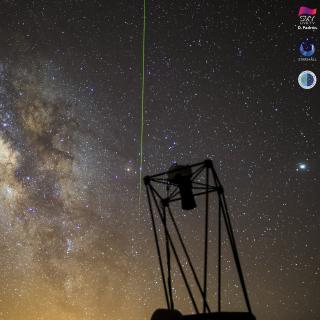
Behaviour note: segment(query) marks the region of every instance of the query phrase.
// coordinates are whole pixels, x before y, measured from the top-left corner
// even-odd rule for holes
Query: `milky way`
[[[107,301],[122,293],[113,291],[127,277],[126,264],[123,258],[123,248],[117,242],[121,242],[122,234],[110,230],[111,205],[106,203],[108,190],[96,188],[100,180],[97,173],[99,162],[95,154],[91,155],[90,150],[100,148],[90,130],[84,130],[81,125],[81,114],[67,97],[57,91],[35,74],[34,68],[25,69],[13,68],[2,65],[1,82],[1,135],[0,139],[1,183],[1,256],[5,258],[6,263],[2,266],[1,284],[4,295],[1,302],[6,306],[2,313],[6,320],[8,316],[18,318],[23,310],[31,314],[22,316],[31,320],[36,316],[57,318],[57,314],[66,317],[70,313],[77,315],[79,309],[89,317],[99,312],[105,312],[102,301]],[[120,307],[122,298],[118,297],[118,302],[113,305],[115,311]],[[17,295],[19,299],[14,299],[12,295]],[[96,302],[101,299],[101,305]]]

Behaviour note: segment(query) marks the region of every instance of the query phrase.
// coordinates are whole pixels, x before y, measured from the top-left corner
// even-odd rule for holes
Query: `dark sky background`
[[[0,0],[0,320],[38,320],[149,319],[153,309],[165,306],[152,231],[144,193],[142,209],[138,211],[141,98],[141,44],[144,1],[105,1],[87,0],[27,1]],[[153,174],[168,168],[173,161],[190,164],[208,158],[212,159],[225,189],[253,311],[258,319],[319,320],[320,306],[320,282],[319,209],[320,135],[319,84],[309,91],[300,88],[297,79],[300,72],[307,69],[319,74],[319,62],[299,62],[299,43],[307,37],[314,39],[318,49],[318,31],[297,31],[299,5],[317,6],[320,2],[268,1],[147,1],[144,162],[142,175]],[[225,275],[223,310],[238,309],[241,305],[237,278]],[[188,234],[201,236],[202,222],[190,223],[190,216],[180,216]],[[185,313],[193,311],[187,299],[177,292],[177,307]],[[191,251],[198,251],[202,243],[190,239]],[[226,274],[231,275],[229,261],[225,265]]]

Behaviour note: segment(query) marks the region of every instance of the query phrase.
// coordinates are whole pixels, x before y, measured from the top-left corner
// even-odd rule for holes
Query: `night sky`
[[[95,319],[128,320],[149,319],[154,309],[165,306],[152,230],[144,191],[140,212],[138,207],[141,112],[141,54],[144,1],[50,0],[1,0],[0,8],[0,320],[91,320]],[[319,62],[299,61],[299,44],[306,38],[313,39],[318,48],[319,31],[297,30],[299,5],[316,8],[319,2],[271,1],[159,1],[147,0],[147,23],[145,61],[145,91],[143,176],[168,169],[174,161],[185,165],[211,158],[225,189],[253,312],[259,320],[276,319],[287,320],[320,319],[320,249],[319,240],[320,134],[319,83],[311,90],[301,89],[296,79],[301,71],[310,70],[319,76]],[[238,279],[232,276],[232,260],[225,261],[224,311],[242,308]],[[191,224],[192,212],[179,216],[188,237],[201,238],[201,214]],[[190,301],[177,292],[177,309],[185,313],[192,312]],[[189,239],[190,250],[197,252],[203,243]],[[320,60],[318,50],[314,57]]]

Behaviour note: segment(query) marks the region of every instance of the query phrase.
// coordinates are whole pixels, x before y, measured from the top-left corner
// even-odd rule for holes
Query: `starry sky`
[[[142,207],[138,209],[141,112],[141,54],[143,18],[143,1],[61,0],[0,0],[0,23],[0,320],[38,320],[149,319],[154,309],[165,306],[164,298],[145,194],[142,194]],[[319,74],[318,61],[299,61],[299,44],[306,38],[313,39],[317,45],[318,31],[297,30],[299,5],[317,7],[317,1],[197,1],[147,1],[147,21],[145,69],[145,95],[143,176],[168,169],[174,160],[185,165],[211,158],[225,189],[253,312],[259,319],[316,320],[320,311],[320,251],[319,240],[320,134],[319,83],[311,90],[301,89],[296,79],[304,69]],[[223,310],[232,310],[241,306],[238,281],[232,274],[232,260],[224,262],[225,279]],[[186,233],[197,239],[201,236],[201,212],[179,216]],[[177,308],[186,314],[192,311],[189,299],[176,292]],[[188,241],[191,252],[200,251],[201,241]]]

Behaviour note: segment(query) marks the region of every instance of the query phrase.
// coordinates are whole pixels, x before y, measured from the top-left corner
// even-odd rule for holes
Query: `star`
[[[297,165],[297,169],[295,170],[300,171],[306,171],[307,170],[307,166],[306,163],[300,163]]]

